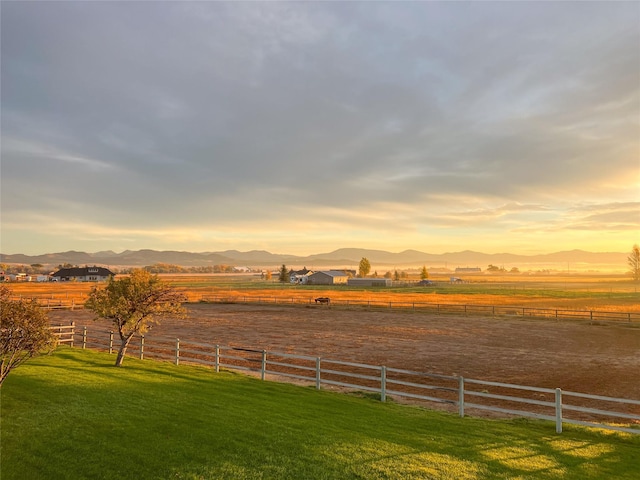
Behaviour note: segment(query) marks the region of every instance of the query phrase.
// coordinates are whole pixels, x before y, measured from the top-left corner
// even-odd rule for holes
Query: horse
[[[330,303],[330,298],[328,297],[317,297],[319,298],[315,298],[315,303],[325,304],[329,305]]]

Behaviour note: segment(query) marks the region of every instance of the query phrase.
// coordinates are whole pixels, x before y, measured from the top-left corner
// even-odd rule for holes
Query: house
[[[310,270],[305,267],[301,270],[293,271],[292,269],[289,273],[290,279],[290,283],[299,284],[308,284],[308,276],[314,272]]]
[[[52,275],[54,281],[79,281],[83,282],[94,281],[105,281],[109,278],[115,276],[115,274],[106,268],[102,267],[93,266],[91,267],[83,267],[63,268],[59,270]]]
[[[307,276],[307,283],[314,285],[327,285],[342,284],[346,284],[349,278],[348,274],[343,271],[330,270],[328,271],[322,271],[316,272],[312,274]]]

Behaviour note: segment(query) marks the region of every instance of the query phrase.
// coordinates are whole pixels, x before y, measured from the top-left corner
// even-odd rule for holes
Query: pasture
[[[33,359],[10,374],[2,390],[2,461],[0,473],[5,480],[50,478],[71,479],[301,479],[462,479],[477,480],[489,478],[568,479],[637,478],[637,466],[640,462],[640,436],[605,433],[570,427],[559,437],[545,422],[463,419],[450,414],[389,403],[385,404],[366,398],[268,382],[226,372],[214,373],[209,369],[129,359],[120,370],[112,366],[112,355],[60,347],[54,355]]]
[[[160,277],[186,293],[191,301],[196,302],[206,296],[224,296],[230,298],[269,296],[286,299],[293,298],[310,302],[317,297],[328,297],[340,301],[417,302],[463,304],[506,305],[525,307],[560,308],[630,312],[640,312],[640,284],[630,281],[629,277],[621,274],[598,274],[594,274],[468,275],[462,276],[464,283],[450,284],[448,275],[432,275],[433,286],[419,287],[414,284],[418,279],[415,275],[404,282],[398,282],[392,287],[364,287],[294,285],[262,280],[258,274],[161,274]],[[53,283],[20,282],[8,284],[16,296],[35,297],[74,301],[78,304],[83,303],[94,284],[71,282]]]

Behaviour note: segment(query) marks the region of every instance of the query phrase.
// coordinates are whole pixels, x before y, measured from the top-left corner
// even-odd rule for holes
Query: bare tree
[[[121,367],[129,343],[135,334],[143,334],[154,324],[159,323],[160,318],[171,317],[182,317],[186,316],[186,311],[182,305],[187,299],[185,295],[145,270],[141,269],[136,269],[131,272],[130,276],[116,280],[111,277],[105,288],[97,286],[93,288],[85,305],[86,308],[91,310],[97,315],[96,319],[103,318],[111,320],[118,331],[121,341],[115,365]]]
[[[629,272],[631,274],[634,281],[640,281],[640,248],[638,244],[635,244],[632,248],[632,250],[627,259],[628,265],[630,269]]]
[[[57,340],[51,331],[47,315],[44,310],[40,308],[35,300],[17,300],[13,301],[10,299],[11,291],[5,286],[0,286],[0,387],[12,369],[17,367],[31,357],[53,351],[57,344]]]

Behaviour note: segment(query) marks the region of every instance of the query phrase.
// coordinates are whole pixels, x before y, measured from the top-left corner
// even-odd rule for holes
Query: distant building
[[[392,286],[392,279],[388,278],[349,278],[347,282],[348,286],[362,286],[381,287]]]
[[[115,276],[115,274],[106,268],[93,266],[94,267],[83,267],[63,268],[56,272],[52,276],[55,281],[69,281],[92,282],[105,281],[109,278]]]
[[[309,275],[314,272],[310,270],[305,267],[303,269],[295,271],[294,269],[289,272],[290,279],[290,283],[297,284],[307,284]]]
[[[312,274],[307,276],[307,283],[313,285],[327,285],[342,284],[346,284],[349,278],[349,275],[343,271],[329,270],[331,271],[324,271],[316,272]]]
[[[482,271],[480,267],[459,267],[455,269],[455,273],[479,273]]]

